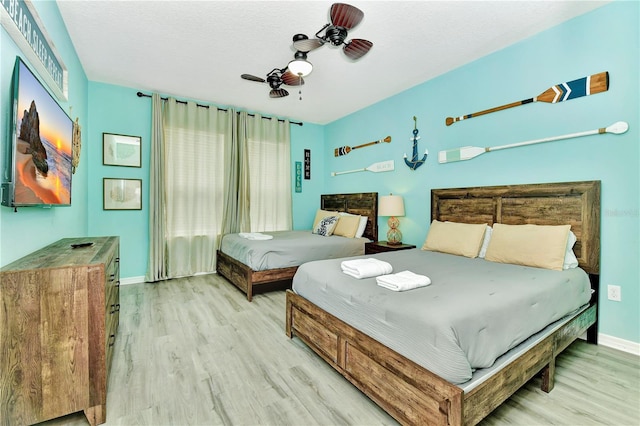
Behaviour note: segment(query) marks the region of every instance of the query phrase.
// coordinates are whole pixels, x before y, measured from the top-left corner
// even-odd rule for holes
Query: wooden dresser
[[[119,237],[87,237],[63,239],[24,257],[0,269],[0,425],[19,425],[32,424],[83,410],[91,426],[106,422],[106,400],[108,376],[119,319]],[[73,249],[72,244],[93,243]]]

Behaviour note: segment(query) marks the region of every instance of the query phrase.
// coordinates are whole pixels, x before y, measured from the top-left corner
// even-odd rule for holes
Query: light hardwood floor
[[[247,302],[245,295],[216,274],[168,281],[156,284],[136,284],[121,287],[120,325],[109,382],[107,405],[107,425],[393,425],[397,423],[296,338],[290,340],[284,335],[285,301],[283,290],[255,295],[252,303]],[[549,394],[540,391],[540,378],[534,378],[483,421],[481,425],[640,425],[640,358],[609,348],[576,341],[557,360],[555,389]],[[82,414],[76,414],[43,423],[43,425],[88,425]]]

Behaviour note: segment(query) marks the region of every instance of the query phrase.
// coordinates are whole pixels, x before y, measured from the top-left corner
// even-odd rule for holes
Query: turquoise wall
[[[431,188],[583,180],[602,180],[602,228],[601,283],[621,285],[623,302],[608,301],[604,290],[600,302],[600,333],[640,343],[639,202],[640,185],[639,121],[639,6],[637,2],[615,2],[415,87],[327,125],[291,125],[292,163],[303,162],[303,149],[311,149],[312,164],[311,180],[303,180],[301,193],[293,193],[294,229],[308,229],[322,193],[376,191],[383,195],[391,192],[404,195],[407,215],[400,220],[405,241],[421,246],[428,230]],[[69,101],[61,105],[74,116],[79,116],[83,131],[83,147],[79,169],[74,176],[71,208],[0,210],[0,267],[61,237],[91,235],[120,235],[123,279],[143,277],[146,269],[148,230],[148,188],[151,99],[135,97],[136,89],[87,81],[54,2],[35,2],[38,13],[69,69]],[[557,104],[535,103],[446,126],[443,119],[485,109],[534,96],[554,84],[603,71],[611,73],[610,91]],[[601,135],[489,153],[464,163],[437,164],[437,151],[468,145],[493,146],[605,127],[618,120],[628,121],[630,128],[626,135]],[[102,211],[102,180],[105,176],[143,179],[143,211]],[[102,132],[142,136],[142,168],[102,166]],[[11,75],[18,49],[3,28],[1,32],[0,89],[3,139],[6,138]],[[403,153],[411,155],[412,117],[417,116],[420,133],[419,150],[431,152],[425,165],[413,172],[403,164]],[[384,173],[365,172],[331,177],[330,172],[358,169],[384,160],[395,160],[395,171]],[[392,142],[361,149],[342,157],[333,157],[334,147],[353,146],[392,135]],[[379,220],[381,240],[388,229],[384,219]]]
[[[326,149],[324,139],[324,126],[307,123],[302,126],[292,125],[291,130],[292,191],[293,213],[293,227],[297,230],[311,229],[315,213],[320,203],[320,195],[325,193],[324,188],[325,184],[324,177]],[[295,162],[301,162],[303,170],[302,192],[295,193]],[[309,149],[311,154],[311,173],[309,181],[304,179],[304,149]]]
[[[89,235],[115,235],[120,237],[121,277],[144,277],[148,258],[149,172],[151,125],[151,99],[137,96],[134,89],[94,82],[89,82],[89,118],[92,130],[87,134],[88,160],[90,164],[89,179],[88,210],[89,216],[88,223]],[[102,157],[103,133],[121,134],[141,137],[142,167],[104,166]],[[142,210],[103,210],[103,178],[142,179]]]
[[[639,204],[640,184],[639,119],[639,4],[635,2],[615,2],[408,90],[325,126],[325,192],[377,190],[381,194],[392,192],[404,196],[407,217],[400,218],[405,242],[422,246],[428,230],[430,211],[430,192],[431,188],[566,181],[602,180],[601,263],[600,332],[640,343]],[[534,103],[460,122],[447,128],[444,117],[463,115],[532,97],[554,84],[601,72],[610,72],[610,89],[606,92],[555,104]],[[484,147],[500,145],[590,130],[608,126],[617,121],[629,122],[629,131],[622,135],[607,134],[488,153],[468,161],[438,165],[437,152],[468,145]],[[428,147],[430,154],[426,164],[413,172],[403,163],[403,152],[411,156],[412,116],[417,116],[420,134],[419,147],[421,151]],[[376,174],[369,172],[332,177],[329,172],[362,168],[378,161],[395,160],[394,172]],[[343,157],[333,157],[334,147],[380,139],[387,135],[392,135],[392,142],[354,151]],[[621,286],[622,302],[607,301],[606,288],[610,284]],[[381,239],[385,239],[386,222],[383,217],[379,222]]]
[[[78,116],[82,131],[83,147],[78,168],[72,178],[71,207],[39,208],[19,208],[17,212],[7,207],[0,207],[0,267],[63,237],[85,236],[87,232],[87,199],[89,164],[87,157],[86,143],[89,126],[87,101],[88,81],[67,32],[55,2],[32,2],[44,26],[68,71],[68,101],[57,101],[73,120]],[[11,90],[12,75],[16,56],[21,56],[35,73],[35,65],[29,62],[2,25],[0,32],[0,108],[2,117],[0,151],[0,162],[3,174],[6,160],[6,149],[10,132]]]

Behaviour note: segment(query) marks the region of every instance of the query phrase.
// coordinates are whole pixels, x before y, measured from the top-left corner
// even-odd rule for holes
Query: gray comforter
[[[471,379],[473,370],[491,366],[497,358],[549,324],[568,315],[587,303],[590,298],[590,286],[587,274],[581,269],[557,271],[513,265],[413,249],[371,256],[391,263],[395,272],[407,270],[428,276],[433,283],[429,286],[402,292],[391,291],[377,285],[375,278],[355,279],[341,272],[340,263],[343,259],[309,262],[299,268],[293,280],[293,290],[318,306],[394,350],[454,384],[461,384]]]
[[[250,240],[241,237],[237,234],[228,234],[223,237],[221,245],[221,251],[248,266],[253,270],[257,271],[298,266],[305,262],[324,259],[333,259],[364,254],[364,246],[368,239],[364,238],[348,238],[334,235],[328,237],[312,234],[311,230],[303,231],[289,231],[261,232],[265,234],[275,237],[270,240]]]

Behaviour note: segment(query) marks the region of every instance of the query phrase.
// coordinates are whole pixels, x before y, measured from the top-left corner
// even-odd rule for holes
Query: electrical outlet
[[[621,301],[621,290],[620,286],[614,285],[608,285],[607,289],[608,291],[608,299],[614,301]]]

